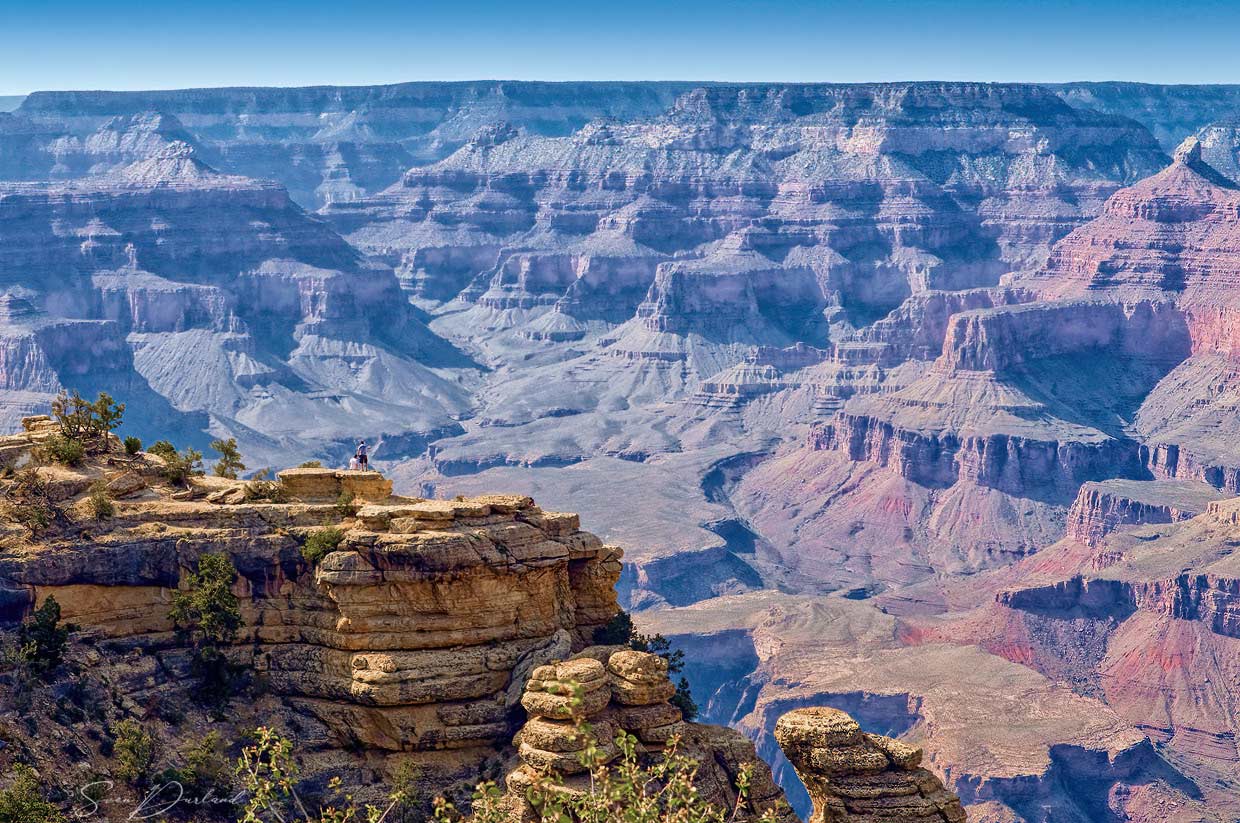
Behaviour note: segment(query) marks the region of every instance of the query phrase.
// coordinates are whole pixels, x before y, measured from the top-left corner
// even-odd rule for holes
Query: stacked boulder
[[[590,789],[589,767],[582,757],[591,741],[578,730],[584,721],[594,742],[593,761],[606,764],[619,757],[615,737],[620,730],[637,738],[641,757],[659,757],[675,737],[680,739],[679,751],[700,763],[697,783],[704,798],[729,810],[736,804],[735,781],[745,763],[755,767],[750,783],[750,806],[758,810],[774,806],[783,799],[766,766],[757,758],[752,743],[733,730],[687,723],[679,709],[668,702],[677,691],[668,676],[668,662],[658,655],[616,647],[589,647],[572,660],[537,667],[532,672],[521,701],[530,718],[515,739],[521,764],[507,776],[507,804],[514,820],[535,821],[539,816],[529,802],[529,789],[542,778],[545,789],[572,795]],[[784,805],[780,807],[779,820],[796,820]]]
[[[578,730],[579,724],[588,723],[599,746],[609,758],[614,755],[615,727],[600,716],[609,706],[613,694],[606,667],[596,659],[584,657],[559,663],[540,666],[533,670],[521,701],[530,718],[516,738],[523,767],[514,774],[524,790],[536,775],[552,773],[565,777],[588,772],[580,757],[590,741]],[[509,777],[509,785],[513,786],[513,776]]]
[[[775,737],[810,794],[815,807],[809,823],[846,823],[881,819],[887,823],[964,823],[966,816],[956,795],[946,789],[938,778],[920,766],[923,751],[891,738],[863,733],[857,723],[843,711],[827,708],[796,709],[781,717],[776,724]]]
[[[624,649],[611,655],[607,663],[607,671],[610,677],[614,704],[612,712],[616,725],[633,735],[649,748],[662,748],[674,737],[683,735],[685,727],[681,710],[667,702],[677,691],[668,677],[668,662],[658,655]]]

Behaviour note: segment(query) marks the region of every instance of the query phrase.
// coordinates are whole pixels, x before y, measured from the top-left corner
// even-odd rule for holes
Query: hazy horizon
[[[135,0],[104,5],[73,1],[6,8],[6,47],[0,51],[0,96],[22,96],[37,90],[152,90],[231,87],[350,86],[495,78],[538,81],[655,81],[681,78],[701,82],[883,82],[920,80],[1045,83],[1111,80],[1171,84],[1240,83],[1240,56],[1231,42],[1240,18],[1240,4],[1207,0],[1182,8],[1147,0],[1124,3],[1115,0],[988,3],[983,0],[878,0],[867,4],[792,0],[753,2],[686,0],[671,7],[648,0],[587,7],[561,0],[518,6],[489,0],[461,3],[362,2],[345,7],[323,1],[246,4],[232,0],[153,9]]]
[[[476,77],[455,79],[427,78],[371,83],[322,83],[283,85],[265,84],[245,84],[185,86],[156,86],[125,88],[86,87],[54,88],[36,88],[28,92],[0,94],[0,111],[14,110],[27,98],[38,93],[79,93],[90,92],[139,94],[187,91],[338,88],[342,89],[441,83],[492,83],[569,84],[577,83],[618,84],[692,84],[729,86],[800,85],[864,85],[873,84],[896,85],[904,83],[932,84],[937,83],[981,83],[991,85],[1026,85],[1063,86],[1079,84],[1125,84],[1159,86],[1240,86],[1240,81],[1233,82],[1195,83],[1191,82],[1175,83],[1117,78],[1081,78],[1061,81],[1025,80],[979,80],[967,78],[899,78],[879,80],[820,81],[808,80],[721,80],[705,78],[672,78],[650,79],[609,78],[558,79],[495,77]]]

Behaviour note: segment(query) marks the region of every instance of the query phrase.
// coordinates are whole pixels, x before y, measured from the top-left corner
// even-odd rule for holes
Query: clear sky
[[[0,95],[43,89],[131,89],[239,85],[367,84],[440,79],[671,79],[741,81],[852,81],[918,79],[969,79],[993,81],[1133,80],[1151,82],[1240,82],[1240,1],[1106,0],[992,2],[973,0],[585,0],[411,2],[316,0],[301,2],[174,0],[141,3],[136,0],[0,0]]]

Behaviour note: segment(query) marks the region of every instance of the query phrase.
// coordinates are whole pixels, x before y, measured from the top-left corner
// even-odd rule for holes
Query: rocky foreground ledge
[[[69,783],[108,773],[111,727],[126,717],[142,721],[170,754],[209,724],[229,735],[259,724],[286,728],[312,781],[336,775],[377,792],[395,771],[412,764],[427,795],[506,771],[516,817],[523,816],[521,787],[536,773],[562,773],[570,787],[577,772],[565,696],[570,686],[582,689],[585,715],[603,732],[628,731],[654,757],[675,737],[702,763],[701,790],[720,803],[734,803],[733,785],[743,763],[759,764],[751,795],[755,810],[778,804],[782,796],[746,738],[733,730],[689,723],[668,700],[674,692],[663,657],[594,643],[595,632],[618,613],[615,591],[622,552],[580,529],[577,515],[543,511],[530,498],[508,494],[431,501],[392,494],[392,483],[378,474],[308,467],[286,470],[273,482],[198,476],[172,483],[164,458],[143,452],[127,454],[118,443],[72,467],[41,460],[42,447],[59,432],[54,420],[25,419],[23,434],[0,438],[1,489],[10,515],[21,506],[46,505],[49,522],[31,527],[11,515],[0,522],[0,616],[10,626],[52,596],[76,630],[67,665],[69,675],[102,706],[91,717],[66,722],[54,695],[30,708],[24,723],[10,713],[0,715],[7,753],[56,769]],[[799,742],[787,752],[819,801],[818,820],[864,820],[885,805],[884,820],[963,820],[942,786],[901,743],[838,734],[844,716],[798,714],[797,726],[817,742],[807,750]],[[192,653],[170,617],[170,602],[208,554],[226,555],[238,572],[234,586],[245,626],[225,651],[229,660],[253,678],[225,712],[203,713],[188,694],[195,677]],[[858,744],[899,755],[852,758]],[[32,473],[41,488],[39,501],[28,501]],[[111,504],[106,515],[97,510],[101,493]],[[63,766],[64,751],[74,752],[74,765]],[[308,542],[327,548],[307,553]]]

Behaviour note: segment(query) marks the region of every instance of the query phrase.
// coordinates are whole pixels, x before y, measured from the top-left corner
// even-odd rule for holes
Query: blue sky
[[[985,2],[981,0],[756,0],[587,0],[526,3],[461,0],[457,2],[257,2],[195,0],[58,2],[0,1],[0,95],[43,89],[127,89],[238,85],[364,84],[437,79],[692,79],[738,81],[854,81],[912,79],[971,79],[991,81],[1052,81],[1114,79],[1154,82],[1240,82],[1240,2],[1233,0],[1094,2]]]

